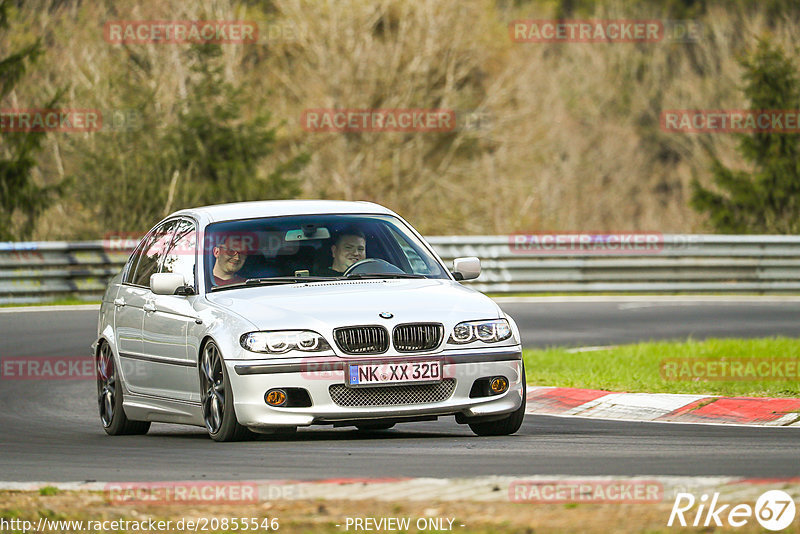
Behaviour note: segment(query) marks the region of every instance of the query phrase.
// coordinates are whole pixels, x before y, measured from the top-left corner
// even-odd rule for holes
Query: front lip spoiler
[[[286,363],[245,365],[241,364],[234,366],[236,374],[241,376],[250,375],[316,372],[344,371],[345,366],[348,362],[337,359],[322,361],[312,361],[297,363]],[[479,363],[522,360],[522,354],[520,350],[485,354],[479,353],[448,355],[439,354],[414,356],[413,359],[439,359],[448,364]],[[392,356],[384,360],[397,360],[408,361],[411,356]]]

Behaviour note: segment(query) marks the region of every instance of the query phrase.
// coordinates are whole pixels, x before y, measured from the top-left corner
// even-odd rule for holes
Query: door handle
[[[156,307],[154,303],[150,302],[148,302],[143,305],[143,309],[144,311],[149,313],[154,312],[156,311]]]
[[[113,302],[115,307],[120,308],[120,307],[124,307],[126,304],[124,299],[122,298],[116,298]]]

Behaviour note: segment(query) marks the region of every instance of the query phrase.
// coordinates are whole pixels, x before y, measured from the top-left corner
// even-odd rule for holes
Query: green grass
[[[57,487],[51,486],[45,486],[39,489],[39,494],[42,496],[51,496],[56,495],[59,493],[59,489]]]
[[[571,353],[565,348],[553,348],[542,350],[524,350],[524,357],[528,385],[535,385],[599,389],[624,392],[685,393],[732,396],[781,397],[800,397],[800,382],[796,379],[722,380],[694,379],[664,379],[661,372],[662,361],[670,359],[722,359],[726,361],[749,358],[791,360],[800,363],[800,339],[779,338],[764,339],[711,339],[704,341],[670,342],[651,342],[620,346],[608,349],[587,352]]]
[[[75,298],[66,298],[64,299],[57,299],[45,302],[25,303],[8,303],[0,304],[0,307],[6,308],[11,307],[47,306],[85,305],[96,305],[99,309],[100,304],[100,300],[83,300]]]
[[[679,291],[675,292],[637,291],[633,292],[629,291],[606,291],[602,292],[592,291],[574,291],[570,292],[511,292],[507,293],[483,292],[491,298],[504,297],[580,297],[593,296],[598,297],[602,296],[631,297],[649,296],[656,297],[660,296],[675,297],[728,297],[732,298],[741,297],[793,297],[800,296],[800,293],[792,292],[703,292]]]

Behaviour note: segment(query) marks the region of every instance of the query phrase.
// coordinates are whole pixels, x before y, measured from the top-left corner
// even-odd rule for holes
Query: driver
[[[243,266],[247,258],[247,252],[246,247],[242,246],[242,241],[234,236],[227,236],[218,244],[213,249],[213,254],[215,259],[215,263],[212,272],[214,286],[221,286],[245,282],[245,279],[237,274]]]
[[[336,277],[341,276],[353,264],[366,258],[366,241],[364,233],[357,229],[353,228],[349,228],[338,234],[331,247],[332,259],[332,264],[328,267],[323,267],[320,271],[319,276],[332,276]]]

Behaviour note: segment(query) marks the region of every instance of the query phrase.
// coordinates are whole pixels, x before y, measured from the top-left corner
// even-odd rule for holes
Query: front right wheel
[[[502,419],[498,420],[480,423],[469,423],[469,426],[476,435],[483,436],[494,436],[509,435],[518,431],[522,424],[524,418],[526,406],[526,382],[524,364],[521,365],[522,383],[522,402],[519,408]]]
[[[210,437],[217,442],[239,441],[251,436],[250,430],[238,423],[234,409],[233,392],[225,368],[224,361],[217,345],[212,341],[208,341],[204,347],[200,363],[201,398],[205,425]]]

